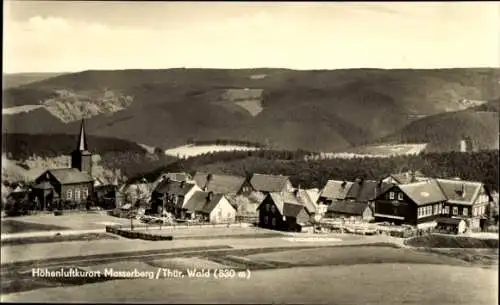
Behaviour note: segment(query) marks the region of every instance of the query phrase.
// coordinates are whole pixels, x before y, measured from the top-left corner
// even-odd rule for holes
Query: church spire
[[[77,150],[82,151],[87,151],[88,149],[86,137],[85,130],[85,123],[84,119],[82,119],[80,131],[79,137],[78,148]]]

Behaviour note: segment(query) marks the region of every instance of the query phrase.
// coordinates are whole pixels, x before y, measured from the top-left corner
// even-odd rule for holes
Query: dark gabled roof
[[[253,174],[252,178],[250,179],[250,183],[256,191],[267,192],[280,192],[286,189],[287,183],[290,181],[288,176],[277,175],[257,174]]]
[[[281,215],[288,217],[297,217],[303,209],[305,209],[304,205],[288,203],[284,203],[283,208],[283,214]]]
[[[410,198],[418,205],[422,205],[444,201],[447,199],[445,195],[442,191],[438,183],[435,179],[429,179],[431,180],[421,182],[417,182],[403,185],[398,185],[397,187]]]
[[[447,199],[450,203],[454,203],[467,204],[472,205],[474,201],[477,197],[481,190],[484,186],[484,184],[480,182],[476,182],[460,180],[440,179],[436,179],[439,185]]]
[[[52,169],[48,170],[38,177],[40,178],[48,173],[50,173],[59,183],[64,184],[75,184],[80,183],[93,182],[93,178],[86,173],[82,172],[78,169],[74,168],[62,168],[60,169]]]
[[[379,195],[383,192],[389,188],[394,184],[388,183],[383,183],[378,181],[370,180],[360,180],[353,183],[350,189],[347,193],[346,198],[355,200],[357,202],[367,202],[375,199]]]
[[[183,208],[191,212],[200,212],[209,214],[213,209],[217,206],[224,196],[223,194],[212,194],[211,200],[209,200],[209,195],[211,192],[196,191],[190,198],[186,203]]]
[[[350,189],[353,183],[352,182],[344,181],[332,180],[328,180],[320,196],[329,199],[337,199],[342,200],[346,198],[346,196]]]
[[[227,194],[236,193],[240,190],[246,179],[243,177],[230,175],[216,174],[211,174],[211,180],[207,182],[209,173],[203,173],[201,172],[196,174],[193,178],[197,185],[201,188],[207,187],[206,191],[213,192],[219,194]]]
[[[195,184],[193,183],[178,181],[166,179],[162,181],[158,184],[154,190],[154,192],[158,193],[163,194],[167,193],[171,195],[183,196],[187,194],[191,189],[195,187]]]
[[[354,202],[349,203],[343,202],[338,202],[332,204],[328,207],[327,212],[331,212],[341,214],[352,215],[356,215],[361,216],[366,209],[367,208],[369,208],[368,203]]]

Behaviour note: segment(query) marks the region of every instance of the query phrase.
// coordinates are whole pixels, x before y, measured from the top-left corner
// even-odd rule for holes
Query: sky
[[[275,67],[305,70],[314,69],[377,68],[412,68],[416,69],[470,67],[500,67],[500,2],[435,2],[429,3],[407,2],[391,3],[333,2],[164,2],[34,1],[6,0],[4,4],[4,33],[3,73],[36,72],[74,72],[86,70],[192,68],[242,68]]]

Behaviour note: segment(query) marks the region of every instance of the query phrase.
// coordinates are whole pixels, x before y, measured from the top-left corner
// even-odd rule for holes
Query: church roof
[[[88,151],[88,147],[87,142],[85,131],[85,124],[84,119],[82,119],[80,131],[79,137],[78,148],[79,151]]]
[[[50,173],[59,183],[64,184],[73,184],[80,183],[93,182],[93,178],[85,172],[81,172],[79,169],[73,168],[62,168],[60,169],[51,169],[46,171],[46,173]],[[43,176],[45,174],[45,173],[41,175]]]

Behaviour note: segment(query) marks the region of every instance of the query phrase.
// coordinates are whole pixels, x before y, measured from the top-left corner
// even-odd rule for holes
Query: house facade
[[[207,222],[215,224],[222,223],[234,223],[236,219],[236,210],[229,202],[223,194],[216,194],[212,192],[196,191],[186,203],[183,208],[183,213],[186,219],[197,219],[203,222]]]
[[[485,221],[489,215],[489,210],[493,203],[493,199],[489,191],[482,182],[465,181],[456,179],[437,179],[438,182],[443,192],[447,199],[442,214],[448,217],[465,219],[469,228],[474,229],[479,229],[484,227]]]
[[[162,214],[164,211],[170,213],[179,218],[183,218],[184,207],[194,193],[202,190],[194,183],[172,180],[167,177],[156,186],[151,195],[151,213],[156,214]]]
[[[435,226],[435,220],[442,216],[443,210],[447,199],[442,192],[436,180],[430,180],[428,181],[418,182],[402,185],[394,185],[385,190],[375,199],[374,212],[375,221],[380,222],[390,222],[399,225],[405,224],[420,227],[431,226]]]
[[[301,231],[302,227],[307,226],[311,220],[311,215],[307,209],[306,206],[297,199],[297,193],[281,192],[279,193],[273,192],[268,194],[258,208],[259,216],[259,227],[275,230],[284,231]]]

